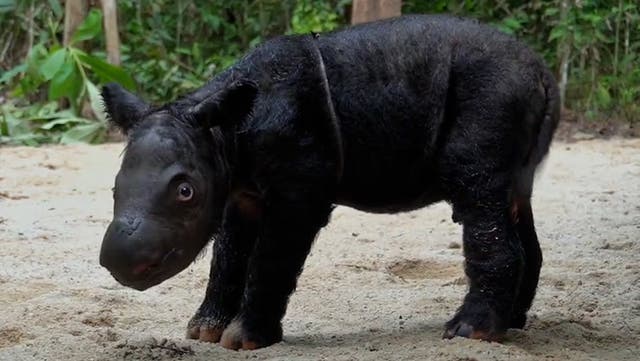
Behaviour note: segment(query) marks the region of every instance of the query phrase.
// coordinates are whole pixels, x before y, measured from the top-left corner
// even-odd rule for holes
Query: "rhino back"
[[[256,81],[261,91],[251,117],[240,129],[258,143],[266,139],[279,139],[313,135],[312,143],[330,133],[330,119],[324,105],[325,94],[321,85],[323,76],[313,47],[318,46],[325,66],[331,100],[338,119],[343,148],[344,168],[338,197],[340,202],[373,211],[377,208],[382,212],[415,208],[439,199],[437,159],[439,150],[460,111],[472,112],[483,107],[502,106],[501,100],[482,104],[485,99],[525,99],[537,89],[536,80],[544,67],[539,57],[513,38],[473,20],[444,16],[415,15],[361,25],[321,35],[315,40],[309,35],[283,36],[269,40],[252,51],[225,73],[232,77],[247,77]],[[513,117],[506,116],[495,121],[514,121]],[[328,155],[331,163],[335,163],[335,157]],[[393,199],[399,204],[389,204]]]
[[[416,15],[367,24],[320,36],[320,46],[326,66],[332,99],[338,116],[343,137],[345,164],[343,187],[345,203],[356,204],[365,198],[371,203],[365,206],[369,211],[381,204],[386,212],[390,199],[405,200],[404,204],[387,209],[393,212],[399,208],[413,208],[439,199],[437,159],[439,150],[451,127],[465,125],[456,124],[454,119],[460,111],[481,112],[483,107],[500,107],[509,102],[528,104],[531,94],[537,94],[539,79],[544,67],[540,58],[515,39],[477,21],[447,16]],[[494,122],[520,120],[506,116]],[[370,194],[379,194],[381,199],[372,198]],[[486,128],[494,128],[493,124],[486,124]],[[425,185],[430,191],[424,194]]]

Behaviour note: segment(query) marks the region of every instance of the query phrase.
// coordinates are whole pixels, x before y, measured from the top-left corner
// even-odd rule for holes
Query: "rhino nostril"
[[[129,219],[128,222],[129,226],[127,230],[126,231],[128,237],[132,236],[138,229],[142,222],[140,221],[142,220],[135,218],[137,219]]]

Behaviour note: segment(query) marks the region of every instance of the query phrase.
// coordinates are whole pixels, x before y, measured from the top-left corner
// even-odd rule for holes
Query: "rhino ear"
[[[117,83],[109,83],[102,88],[102,96],[107,113],[111,122],[121,129],[126,134],[143,116],[150,108],[148,104],[138,97],[125,89]]]
[[[224,87],[219,91],[206,97],[189,108],[188,113],[196,119],[198,123],[210,128],[217,126],[235,123],[244,119],[251,113],[258,90],[257,85],[253,82],[246,80],[237,80]]]

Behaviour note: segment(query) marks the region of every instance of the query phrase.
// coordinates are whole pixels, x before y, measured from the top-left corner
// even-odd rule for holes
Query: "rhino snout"
[[[111,272],[114,278],[122,284],[140,290],[144,290],[158,283],[158,279],[162,271],[163,265],[168,259],[181,253],[174,248],[167,249],[161,237],[154,236],[154,229],[153,222],[139,219],[132,220],[124,219],[114,219],[107,230],[102,243],[100,254],[100,264]]]

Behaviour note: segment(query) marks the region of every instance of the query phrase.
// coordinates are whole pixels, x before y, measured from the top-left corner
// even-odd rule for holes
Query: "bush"
[[[267,38],[282,34],[317,32],[331,30],[347,24],[350,0],[219,0],[203,1],[181,0],[118,0],[122,67],[111,66],[105,60],[100,11],[92,10],[70,44],[61,46],[63,11],[58,0],[0,0],[0,107],[0,143],[38,144],[44,142],[102,141],[106,127],[97,88],[108,81],[117,81],[159,104],[196,88],[230,65],[246,51]],[[640,11],[633,0],[545,0],[525,1],[505,0],[495,1],[483,0],[435,1],[404,0],[403,13],[449,13],[476,17],[520,38],[535,48],[556,72],[563,88],[565,106],[591,119],[614,117],[633,122],[640,118]]]

